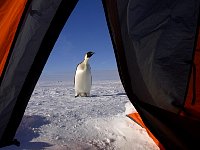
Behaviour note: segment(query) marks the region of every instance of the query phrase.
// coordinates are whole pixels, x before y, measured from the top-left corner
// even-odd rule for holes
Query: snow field
[[[129,101],[125,93],[120,81],[95,81],[92,86],[91,97],[82,97],[74,98],[74,88],[72,83],[64,81],[44,81],[46,82],[39,81],[36,87],[29,102],[23,118],[17,132],[16,137],[21,143],[21,147],[12,146],[6,147],[1,149],[8,150],[26,150],[24,149],[33,150],[43,149],[60,150],[134,150],[157,150],[159,149],[153,141],[148,135],[145,129],[141,127],[128,118],[126,114],[136,111],[135,109]]]

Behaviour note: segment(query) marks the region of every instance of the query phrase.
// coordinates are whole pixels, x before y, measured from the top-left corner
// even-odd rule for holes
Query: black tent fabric
[[[200,118],[194,118],[180,115],[180,111],[183,111],[187,93],[194,55],[194,51],[197,40],[198,28],[199,6],[199,0],[166,0],[151,0],[103,0],[103,5],[114,49],[121,81],[130,100],[136,108],[145,124],[166,149],[193,149],[198,146],[198,139],[200,139]],[[5,66],[1,76],[0,91],[0,147],[12,144],[17,144],[14,138],[17,129],[20,123],[30,97],[51,51],[60,32],[70,14],[78,1],[76,0],[29,0],[25,9],[22,17]]]
[[[120,27],[125,56],[126,58],[129,76],[131,77],[131,80],[133,91],[136,91],[138,98],[148,103],[172,112],[176,112],[179,110],[176,108],[183,105],[188,77],[191,67],[197,23],[198,15],[198,6],[196,1],[159,1],[155,0],[150,2],[146,0],[139,1],[130,1],[117,1],[119,20]],[[136,72],[135,68],[139,68]],[[137,80],[136,78],[142,77]]]
[[[15,133],[20,123],[24,113],[26,107],[32,92],[46,62],[49,55],[60,32],[71,12],[75,6],[77,2],[76,0],[72,1],[60,0],[34,0],[29,2],[28,8],[26,13],[22,24],[21,24],[19,33],[16,36],[16,42],[11,55],[5,71],[2,78],[0,89],[0,147],[12,144]]]
[[[118,0],[112,0],[108,1],[104,1],[104,6],[115,51],[119,71],[121,79],[127,94],[130,100],[137,109],[140,115],[147,126],[166,149],[194,149],[198,144],[197,139],[200,139],[200,130],[198,127],[200,124],[200,120],[193,119],[180,116],[179,113],[183,108],[187,91],[188,81],[191,72],[197,32],[199,9],[199,1],[195,0],[191,1],[171,1],[173,0],[166,1],[152,0],[154,1],[142,0],[126,0],[122,1]]]

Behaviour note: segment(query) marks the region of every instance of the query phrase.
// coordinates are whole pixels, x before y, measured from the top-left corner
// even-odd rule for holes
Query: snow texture
[[[16,138],[21,142],[21,147],[9,146],[1,149],[4,150],[38,150],[42,149],[51,150],[158,150],[158,147],[148,135],[145,129],[141,127],[126,116],[126,114],[136,111],[128,99],[120,81],[109,80],[109,81],[94,81],[91,92],[91,97],[74,97],[74,88],[73,83],[65,81],[40,81],[38,82],[30,100],[21,123],[16,134]]]

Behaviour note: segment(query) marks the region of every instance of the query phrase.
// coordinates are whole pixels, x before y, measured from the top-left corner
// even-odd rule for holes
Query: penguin
[[[91,69],[89,62],[90,57],[95,53],[90,51],[86,53],[83,61],[77,65],[75,74],[74,79],[75,93],[75,97],[81,96],[82,97],[86,97],[90,96],[90,92],[92,84],[92,80]]]

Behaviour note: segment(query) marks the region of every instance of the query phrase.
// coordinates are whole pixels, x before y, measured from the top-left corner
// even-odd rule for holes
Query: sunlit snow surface
[[[157,150],[159,149],[148,135],[145,130],[128,118],[125,113],[130,110],[135,111],[133,105],[132,107],[125,93],[120,81],[108,81],[94,81],[92,86],[91,97],[82,97],[74,98],[74,90],[73,83],[65,81],[39,81],[35,89],[29,102],[22,121],[15,136],[21,143],[20,147],[12,146],[1,148],[7,150],[20,150],[24,149],[31,150],[47,149],[56,150]]]

